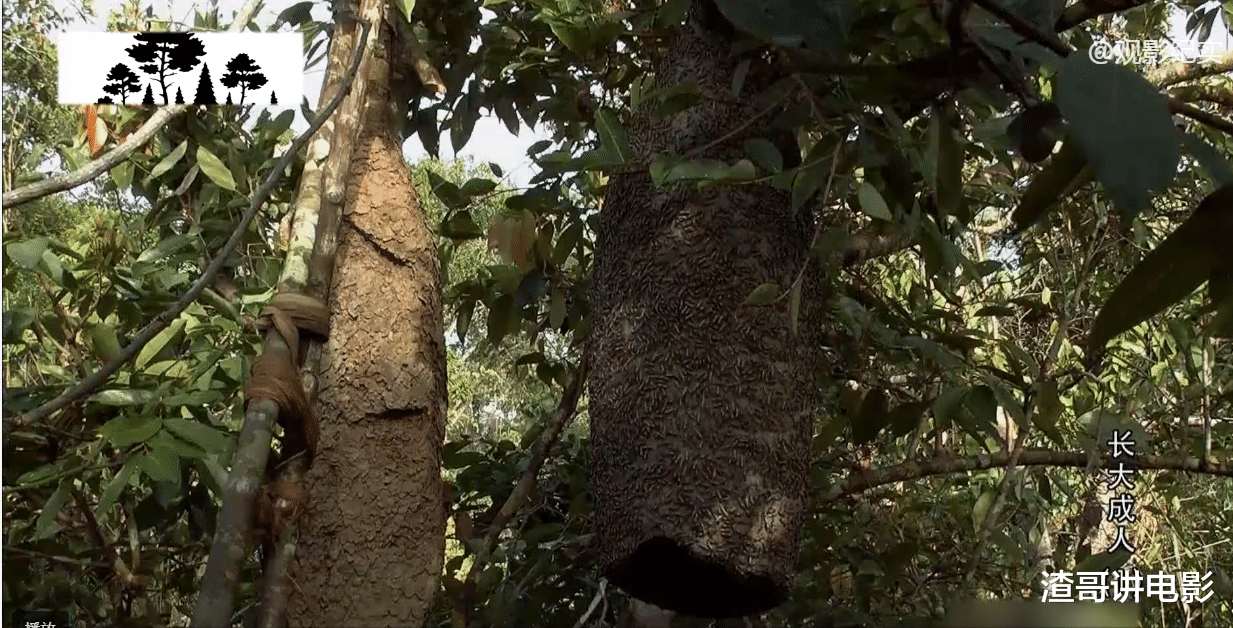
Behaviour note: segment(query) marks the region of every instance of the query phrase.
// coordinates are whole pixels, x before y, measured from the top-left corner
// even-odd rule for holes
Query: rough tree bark
[[[591,442],[596,531],[604,573],[630,595],[668,610],[701,617],[732,617],[762,612],[785,600],[795,575],[801,525],[808,506],[808,470],[817,355],[790,332],[789,298],[767,307],[745,304],[752,290],[767,281],[790,287],[808,261],[813,225],[809,211],[793,212],[788,192],[761,184],[695,189],[682,185],[656,189],[646,169],[613,176],[599,217],[592,298]],[[774,76],[755,59],[740,95],[732,94],[733,76],[740,61],[731,54],[732,28],[709,1],[695,1],[691,21],[679,30],[655,70],[657,88],[695,81],[702,96],[701,104],[663,118],[637,113],[627,124],[635,156],[646,164],[655,153],[735,161],[744,157],[743,142],[759,136],[786,147],[785,161],[799,158],[760,114],[755,100]]]
[[[422,625],[431,610],[443,565],[445,515],[442,504],[441,455],[446,407],[446,371],[442,297],[436,248],[399,146],[402,112],[391,95],[389,27],[381,23],[383,33],[375,49],[361,132],[352,161],[330,300],[331,332],[322,352],[317,406],[321,420],[319,449],[307,477],[312,499],[301,528],[293,577],[297,586],[289,605],[291,626],[365,627]]]

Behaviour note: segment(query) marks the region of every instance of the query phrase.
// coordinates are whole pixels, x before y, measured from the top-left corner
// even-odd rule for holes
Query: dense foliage
[[[553,138],[530,147],[540,171],[525,190],[504,186],[502,165],[430,159],[409,166],[438,238],[447,299],[450,410],[443,470],[456,489],[437,625],[446,626],[480,531],[512,492],[585,340],[595,221],[611,169],[646,166],[659,184],[714,185],[769,181],[792,191],[793,211],[813,211],[819,219],[815,256],[834,273],[828,400],[815,419],[815,512],[807,526],[798,589],[790,602],[759,620],[772,626],[877,625],[938,615],[952,597],[1039,596],[1041,570],[1092,570],[1121,565],[1127,557],[1107,554],[1110,526],[1090,514],[1109,499],[1097,474],[1074,460],[1102,451],[1112,428],[1133,430],[1137,450],[1166,461],[1208,457],[1210,475],[1141,465],[1131,535],[1139,570],[1213,572],[1211,600],[1146,605],[1149,626],[1218,625],[1233,622],[1230,533],[1229,410],[1233,397],[1233,275],[1226,249],[1233,231],[1233,133],[1178,113],[1161,89],[1188,106],[1229,116],[1233,52],[1199,64],[1096,65],[1083,53],[1095,40],[1159,40],[1176,12],[1201,36],[1233,17],[1233,3],[1141,2],[1104,18],[1088,3],[1023,0],[1006,3],[1017,16],[1079,51],[1064,58],[1045,43],[1024,43],[1001,20],[973,7],[963,32],[979,44],[956,42],[942,9],[913,1],[717,3],[728,19],[753,35],[779,43],[783,77],[766,88],[766,103],[790,103],[779,123],[792,127],[803,154],[787,155],[771,142],[750,142],[749,159],[730,165],[665,154],[650,164],[630,164],[625,121],[634,109],[669,116],[696,103],[689,86],[656,86],[647,71],[690,2],[468,1],[414,2],[414,30],[446,82],[444,97],[417,101],[408,128],[435,155],[443,137],[461,151],[482,115],[496,115],[509,129],[548,128]],[[86,625],[183,625],[193,605],[242,408],[241,390],[262,340],[251,323],[273,292],[284,256],[278,235],[297,177],[285,179],[219,280],[104,387],[42,424],[10,428],[7,418],[41,405],[101,365],[190,284],[224,241],[287,137],[294,116],[218,106],[174,121],[149,146],[90,187],[4,211],[5,608],[69,609]],[[585,402],[578,417],[552,448],[533,495],[505,532],[477,590],[483,621],[492,627],[610,625],[620,596],[597,578],[590,546]],[[48,2],[4,4],[4,54],[4,190],[37,178],[40,169],[74,170],[89,160],[73,108],[54,106],[49,33],[65,24]],[[315,62],[330,24],[314,20],[307,2],[288,7],[269,29],[302,29]],[[751,300],[801,299],[794,286],[751,286]],[[108,120],[113,129],[135,129],[151,112],[128,108]],[[135,2],[110,20],[133,31],[142,13]],[[175,28],[217,28],[215,9]],[[953,85],[968,66],[985,68],[977,77]],[[996,455],[1022,450],[1017,466]]]

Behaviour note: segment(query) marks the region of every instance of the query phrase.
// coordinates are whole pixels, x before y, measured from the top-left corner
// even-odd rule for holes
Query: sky
[[[471,158],[478,163],[494,162],[504,170],[504,182],[513,187],[524,187],[536,171],[533,161],[525,154],[530,145],[548,137],[544,130],[532,131],[523,126],[517,136],[510,134],[507,128],[493,115],[489,114],[479,120],[471,138],[459,156]],[[169,16],[183,23],[192,24],[192,8],[202,3],[195,0],[163,0],[153,4],[159,17]],[[99,18],[93,23],[76,22],[69,30],[76,31],[104,31],[108,13],[120,6],[121,0],[95,0],[93,4]],[[303,93],[313,106],[317,107],[325,65],[323,61],[311,71],[303,76]],[[271,24],[279,12],[298,0],[269,0],[265,9],[255,18],[258,25],[264,28]],[[1229,33],[1218,21],[1210,40],[1216,49],[1222,51],[1233,48]],[[404,154],[410,161],[417,161],[427,155],[417,137],[412,137],[404,145]],[[219,0],[221,22],[228,24],[234,12],[243,4],[242,0]],[[1170,37],[1175,41],[1186,41],[1184,20],[1174,16]],[[450,142],[448,133],[441,133],[441,158],[446,161],[453,159],[456,154]],[[299,111],[297,101],[294,131],[301,132],[308,127]],[[316,19],[327,18],[324,3],[318,3],[312,11]],[[66,2],[58,0],[57,4],[66,15],[75,15]]]

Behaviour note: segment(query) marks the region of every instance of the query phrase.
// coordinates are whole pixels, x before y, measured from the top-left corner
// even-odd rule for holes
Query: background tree
[[[134,34],[137,43],[125,49],[130,57],[141,64],[139,68],[145,73],[155,78],[160,87],[164,104],[170,104],[168,92],[168,80],[178,74],[190,71],[198,64],[205,51],[203,43],[193,33],[168,33],[143,32]]]
[[[128,98],[128,94],[140,91],[140,79],[127,65],[117,63],[109,72],[107,77],[108,83],[103,87],[103,91],[116,97],[122,103]]]
[[[255,90],[265,85],[269,80],[260,72],[260,68],[251,57],[244,53],[240,53],[228,61],[224,75],[220,78],[220,82],[227,88],[232,89],[236,87],[240,88],[241,97],[239,103],[243,105],[247,90]]]
[[[218,104],[214,93],[212,81],[207,64],[203,63],[198,82],[193,103],[203,105],[209,105]]]

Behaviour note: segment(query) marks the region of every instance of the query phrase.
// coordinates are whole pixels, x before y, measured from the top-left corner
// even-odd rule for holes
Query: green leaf
[[[172,435],[170,431],[164,430],[145,443],[149,448],[155,450],[164,450],[182,459],[193,460],[200,460],[208,457],[208,452],[194,444],[185,441]]]
[[[1150,205],[1150,191],[1168,186],[1175,179],[1180,155],[1179,141],[1166,97],[1139,72],[1116,64],[1096,65],[1083,50],[1066,57],[1058,67],[1057,103],[1081,149],[1093,166],[1096,176],[1111,193],[1127,219]]]
[[[140,465],[143,472],[154,481],[179,482],[181,478],[181,472],[178,455],[167,449],[152,449],[140,458]]]
[[[920,423],[921,418],[930,405],[927,401],[917,401],[899,405],[889,413],[889,423],[892,437],[897,438],[905,436],[915,430]]]
[[[102,391],[91,397],[91,401],[104,405],[111,406],[127,406],[144,404],[151,400],[154,396],[152,392],[146,390],[134,389],[113,389]]]
[[[1217,187],[1222,187],[1233,184],[1233,168],[1230,164],[1229,160],[1211,145],[1193,134],[1185,133],[1183,137],[1183,141],[1188,150],[1197,160]]]
[[[174,254],[192,242],[193,238],[186,234],[177,234],[161,240],[152,248],[142,252],[137,258],[136,262],[153,262],[164,259],[169,256]]]
[[[746,303],[752,305],[764,305],[772,303],[778,298],[780,291],[780,287],[778,283],[771,282],[764,283],[755,288],[746,299]]]
[[[716,0],[716,5],[727,20],[740,29],[765,42],[785,47],[802,47],[816,54],[837,55],[845,49],[849,30],[856,15],[856,4],[854,0],[762,0],[758,2],[748,2],[744,0]]]
[[[977,436],[988,433],[996,434],[997,424],[997,415],[998,403],[991,388],[984,385],[979,385],[972,388],[966,399],[967,407],[972,414],[977,426]],[[984,432],[979,428],[984,428],[990,432]]]
[[[756,178],[756,171],[754,165],[748,159],[742,159],[728,167],[721,180],[734,182],[749,181]]]
[[[201,422],[177,418],[164,419],[163,425],[168,431],[184,440],[197,446],[206,452],[214,454],[225,453],[231,449],[232,438],[213,427]]]
[[[1132,555],[1132,553],[1127,551],[1119,551],[1111,553],[1107,552],[1098,554],[1094,554],[1085,559],[1076,566],[1074,570],[1076,573],[1083,572],[1103,572],[1118,569],[1125,565]]]
[[[537,269],[533,269],[521,278],[515,293],[515,308],[519,310],[532,303],[536,303],[548,293],[549,287],[549,279],[546,274]]]
[[[556,330],[560,330],[565,321],[567,312],[565,295],[563,291],[559,289],[555,289],[552,293],[549,317],[549,324],[552,329]]]
[[[877,189],[867,181],[864,181],[858,191],[858,199],[862,210],[868,215],[876,219],[887,221],[892,221],[893,217],[885,200]]]
[[[505,294],[497,298],[488,312],[487,325],[488,341],[495,346],[499,346],[505,336],[516,331],[516,320],[517,312],[514,305],[513,295]]]
[[[795,169],[795,175],[792,180],[791,193],[791,207],[794,212],[799,209],[818,192],[822,185],[824,176],[829,176],[829,172],[823,173],[821,168],[816,166]],[[793,171],[788,171],[789,176]]]
[[[542,152],[552,145],[552,141],[548,140],[540,140],[528,146],[527,155],[532,157]]]
[[[20,341],[25,331],[32,325],[36,318],[36,310],[32,307],[26,306],[3,311],[3,342],[7,344]]]
[[[49,243],[48,238],[41,237],[10,244],[6,248],[9,257],[17,264],[27,269],[35,269],[42,259],[43,253],[47,250]]]
[[[452,114],[450,121],[450,135],[451,143],[456,154],[461,151],[469,141],[479,117],[479,102],[473,91],[465,94],[460,98]],[[472,90],[474,90],[476,83],[472,83]]]
[[[1056,381],[1046,380],[1039,383],[1032,419],[1033,426],[1041,430],[1056,446],[1065,447],[1066,443],[1062,435],[1057,428],[1057,422],[1063,412],[1064,407],[1059,397]]]
[[[456,240],[467,240],[480,238],[485,235],[483,230],[475,221],[470,211],[463,210],[453,214],[446,222],[442,224],[439,231],[441,236]]]
[[[459,306],[456,323],[456,333],[461,343],[465,343],[470,324],[476,303],[475,299],[468,299]]]
[[[499,178],[503,178],[503,170],[499,165],[494,162],[488,162],[488,166],[493,175]],[[514,129],[513,134],[517,135],[516,128]],[[494,186],[495,189],[495,183]]]
[[[122,191],[128,188],[132,182],[134,174],[134,166],[132,161],[127,161],[119,164],[110,171],[111,176],[118,189]]]
[[[65,280],[71,280],[72,276],[67,274],[59,258],[51,249],[44,251],[40,260],[39,268],[43,270],[47,275],[49,279],[59,286],[65,286]]]
[[[217,402],[222,399],[222,392],[215,390],[197,391],[181,394],[168,396],[162,399],[162,404],[168,407],[187,406],[202,406]]]
[[[182,332],[187,321],[183,318],[178,318],[168,327],[160,332],[148,343],[144,346],[134,362],[134,369],[141,370],[173,340]]]
[[[131,457],[125,463],[121,469],[107,486],[100,497],[96,512],[97,516],[101,517],[107,513],[117,501],[123,490],[128,484],[139,463],[139,457]]]
[[[953,387],[943,391],[934,402],[933,408],[937,429],[945,429],[953,425],[958,425],[963,402],[968,392],[968,387]]]
[[[90,339],[97,355],[105,361],[109,362],[118,358],[120,354],[121,350],[115,330],[114,326],[104,323],[100,323],[91,326],[89,332]]]
[[[549,523],[534,527],[522,535],[521,540],[527,543],[542,543],[560,538],[566,527],[560,523]]]
[[[159,432],[162,426],[162,421],[157,417],[138,415],[131,415],[113,419],[102,426],[99,430],[100,435],[117,448],[123,448],[139,442],[144,442]]]
[[[574,221],[561,233],[553,249],[552,258],[553,263],[559,266],[564,264],[574,250],[578,243],[582,238],[585,225],[582,221]]]
[[[728,171],[728,165],[723,161],[711,159],[682,160],[666,170],[661,185],[666,185],[683,182],[714,182],[722,180]]]
[[[744,150],[758,166],[770,172],[780,172],[783,168],[783,158],[778,148],[771,142],[764,138],[751,138],[744,143]]]
[[[484,178],[472,178],[464,183],[461,189],[461,193],[469,197],[481,196],[489,193],[497,188],[497,182]]]
[[[550,28],[559,41],[561,41],[568,49],[577,54],[581,55],[585,55],[589,50],[591,43],[587,29],[568,22],[554,21],[549,22]]]
[[[415,0],[398,0],[397,4],[402,14],[409,24],[414,22],[412,17],[415,4]]]
[[[442,467],[448,470],[464,468],[484,461],[486,457],[483,453],[472,451],[455,451],[451,452],[443,450],[442,457]]]
[[[1048,165],[1034,177],[1021,197],[1020,202],[1011,215],[1017,231],[1022,231],[1039,221],[1061,196],[1067,190],[1076,187],[1075,183],[1080,179],[1087,161],[1074,138],[1068,136],[1064,141],[1058,153],[1053,156]]]
[[[1053,150],[1056,139],[1050,128],[1061,121],[1061,114],[1056,104],[1051,102],[1043,102],[1028,107],[1011,121],[1005,132],[1028,163],[1037,163],[1049,157]]]
[[[884,390],[876,388],[869,391],[861,402],[857,420],[852,426],[854,444],[861,445],[874,441],[889,422],[888,400]]]
[[[992,507],[997,495],[997,489],[991,488],[984,491],[977,500],[973,507],[972,516],[975,530],[980,530]]]
[[[1206,282],[1228,245],[1228,235],[1233,232],[1233,186],[1227,186],[1214,192],[1202,201],[1193,214],[1140,261],[1118,285],[1102,307],[1092,326],[1088,341],[1089,353],[1104,347],[1108,341],[1187,297]]]
[[[950,127],[950,121],[941,117],[945,108],[935,108],[940,121],[937,130],[937,171],[934,189],[938,210],[943,215],[956,216],[959,212],[963,196],[963,168],[965,157],[965,147],[958,139]]]
[[[197,148],[197,164],[201,169],[214,184],[229,191],[238,191],[235,181],[230,171],[220,159],[202,145]]]
[[[616,113],[607,108],[600,108],[596,114],[596,128],[603,146],[624,163],[631,163],[634,158],[627,133]]]
[[[33,540],[41,540],[53,536],[56,515],[62,510],[69,496],[72,480],[66,479],[61,482],[56,490],[48,499],[44,505],[35,523]]]

